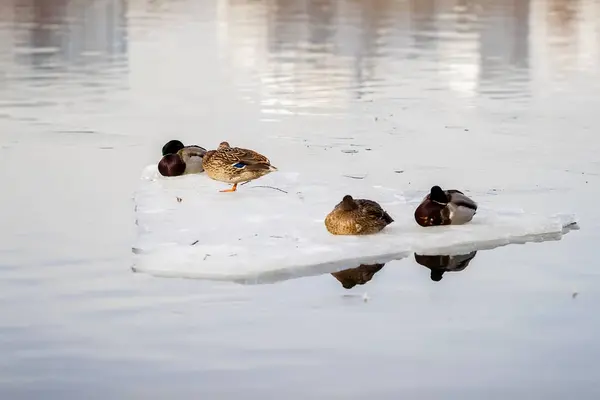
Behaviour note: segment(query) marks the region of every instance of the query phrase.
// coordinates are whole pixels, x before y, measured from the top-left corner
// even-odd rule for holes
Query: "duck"
[[[438,186],[433,186],[430,191],[415,210],[414,215],[415,220],[420,226],[425,227],[445,225],[459,225],[467,223],[471,221],[476,213],[477,207],[476,203],[462,192],[458,190],[443,190]]]
[[[337,235],[365,235],[377,233],[395,220],[375,201],[364,199],[355,199],[350,195],[345,195],[343,198],[326,217],[324,222],[327,230],[332,234]]]
[[[203,158],[203,166],[206,173],[211,179],[234,185],[229,189],[219,191],[222,192],[236,192],[238,183],[252,181],[279,169],[270,164],[270,160],[263,155],[253,150],[236,147],[231,147],[229,143],[225,141],[220,143],[217,149],[206,152]]]
[[[163,146],[162,151],[163,156],[158,165],[159,172],[164,176],[178,176],[186,174],[193,174],[204,172],[203,163],[203,158],[207,151],[203,147],[195,145],[184,146],[182,142],[178,140],[171,140]]]

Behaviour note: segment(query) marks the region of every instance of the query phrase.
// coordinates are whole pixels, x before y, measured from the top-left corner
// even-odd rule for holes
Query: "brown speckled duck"
[[[433,186],[430,192],[422,201],[415,211],[414,216],[416,221],[419,225],[424,227],[444,225],[457,225],[464,224],[471,221],[477,210],[477,204],[472,200],[461,192],[457,190],[448,190],[444,191],[438,186]]]
[[[380,205],[374,201],[363,199],[353,199],[351,195],[346,195],[325,218],[325,225],[328,231],[335,235],[365,235],[377,233],[394,221],[390,215],[382,209]]]
[[[233,184],[232,188],[225,190],[221,190],[221,192],[236,192],[238,183],[252,181],[278,169],[272,166],[268,158],[263,155],[252,150],[230,146],[228,142],[221,142],[218,149],[209,151],[205,154],[203,161],[204,170],[210,178],[219,181]]]
[[[179,176],[185,174],[192,174],[204,172],[203,163],[203,158],[206,153],[206,149],[196,145],[184,146],[182,142],[178,140],[171,140],[164,145],[162,149],[163,156],[158,165],[159,172],[164,176]]]

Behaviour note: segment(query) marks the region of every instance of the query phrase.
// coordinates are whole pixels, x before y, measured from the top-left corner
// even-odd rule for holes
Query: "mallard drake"
[[[203,165],[203,158],[207,151],[202,147],[195,145],[184,146],[182,142],[178,140],[171,140],[164,145],[162,149],[163,156],[158,165],[159,172],[164,176],[177,176],[185,174],[192,174],[204,172]]]
[[[379,263],[381,264],[361,264],[360,266],[336,272],[330,274],[340,282],[345,289],[350,289],[356,285],[363,285],[371,280],[375,274],[383,268],[385,264]]]
[[[233,184],[232,188],[220,191],[223,192],[233,192],[237,190],[238,183],[252,181],[278,169],[271,165],[269,159],[263,155],[252,150],[235,147],[230,147],[229,142],[221,142],[217,149],[208,151],[204,156],[203,161],[203,165],[207,175],[212,179],[223,182]]]
[[[452,255],[424,255],[414,254],[415,260],[418,264],[425,266],[431,270],[430,276],[431,280],[436,282],[441,280],[445,272],[456,272],[463,271],[469,264],[476,255],[477,251],[470,252],[472,253],[450,256]]]
[[[414,216],[416,221],[419,225],[424,227],[444,225],[459,225],[471,221],[477,210],[477,204],[472,200],[461,192],[457,190],[448,190],[444,191],[438,186],[433,186],[428,194],[422,201],[415,211]]]
[[[364,235],[377,233],[394,221],[390,215],[382,209],[380,205],[374,201],[363,199],[353,199],[351,195],[346,195],[325,218],[325,225],[328,231],[335,235]]]

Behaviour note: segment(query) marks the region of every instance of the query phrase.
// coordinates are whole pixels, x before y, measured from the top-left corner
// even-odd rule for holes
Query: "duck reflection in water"
[[[385,264],[361,264],[360,266],[336,272],[330,274],[333,276],[340,282],[345,289],[350,289],[357,285],[363,285],[371,280],[374,275],[383,268]]]
[[[449,256],[451,255],[422,255],[414,254],[415,260],[418,264],[425,266],[431,270],[431,280],[437,282],[441,280],[444,273],[450,271],[457,272],[462,271],[466,268],[477,253],[477,251],[466,254]]]

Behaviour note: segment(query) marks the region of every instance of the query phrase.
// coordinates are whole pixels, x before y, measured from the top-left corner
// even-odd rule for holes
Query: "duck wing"
[[[256,152],[252,150],[240,148],[234,147],[236,148],[228,148],[220,150],[226,156],[228,160],[241,162],[247,165],[258,164],[270,164],[269,159],[261,154]]]
[[[374,201],[363,199],[354,200],[362,212],[369,216],[376,217],[374,218],[382,219],[388,224],[392,223],[394,220],[379,204]]]
[[[178,153],[184,160],[193,157],[200,157],[202,158],[207,153],[206,149],[202,148],[203,147],[192,145],[194,146],[188,146],[180,150],[179,151]]]
[[[200,146],[196,145],[190,145],[185,148],[186,150],[187,148],[189,152],[195,155],[201,156],[205,154],[206,154],[207,150],[204,148]]]
[[[451,203],[459,207],[463,207],[468,208],[473,210],[477,210],[477,204],[471,199],[458,190],[449,190],[447,192]]]
[[[270,163],[269,159],[263,155],[252,150],[235,147],[233,148],[230,147],[218,150],[223,161],[239,169],[245,168],[248,170],[268,170],[273,168]]]

